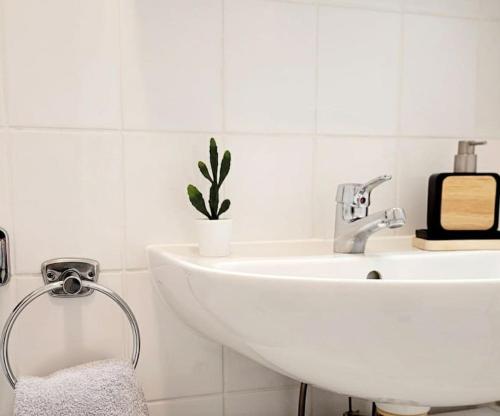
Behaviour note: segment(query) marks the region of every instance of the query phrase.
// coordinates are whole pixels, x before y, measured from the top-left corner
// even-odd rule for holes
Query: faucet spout
[[[350,222],[341,221],[337,221],[336,226],[336,236],[334,242],[334,251],[340,253],[364,253],[368,238],[376,232],[386,228],[392,229],[402,227],[406,222],[406,216],[403,208],[390,208]]]
[[[391,208],[386,210],[385,211],[387,223],[387,227],[391,229],[395,228],[399,228],[405,225],[406,221],[406,214],[403,208]]]

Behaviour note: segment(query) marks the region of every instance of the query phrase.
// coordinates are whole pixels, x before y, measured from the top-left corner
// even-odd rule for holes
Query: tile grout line
[[[400,38],[398,64],[399,68],[398,75],[398,86],[397,109],[397,121],[396,134],[399,138],[402,134],[403,95],[404,85],[404,73],[405,67],[404,63],[405,55],[405,38],[406,22],[405,15],[402,13],[400,17]]]
[[[412,139],[433,139],[442,140],[462,138],[462,135],[434,135],[388,134],[384,135],[376,134],[342,133],[316,133],[313,131],[305,133],[297,132],[255,131],[194,131],[169,130],[153,129],[149,130],[135,129],[113,129],[79,128],[51,127],[6,126],[0,127],[0,130],[14,132],[22,132],[35,133],[54,132],[57,134],[76,134],[84,132],[92,134],[131,133],[137,133],[157,135],[198,135],[202,136],[209,135],[257,136],[278,138],[283,137],[296,137],[311,138],[315,136],[327,138],[360,138],[364,139],[389,138],[396,138],[399,136]],[[497,135],[486,135],[485,137],[492,140],[500,140],[500,133]]]
[[[217,397],[223,395],[220,393],[208,393],[204,394],[200,394],[181,396],[170,398],[162,398],[158,399],[146,400],[147,405],[148,404],[159,404],[171,402],[185,401],[188,400],[199,399]]]
[[[164,398],[148,400],[146,402],[149,404],[156,404],[170,402],[191,400],[196,399],[209,398],[222,397],[225,393],[216,392],[211,393],[199,394],[188,395],[184,395],[171,398]],[[297,385],[293,386],[271,387],[263,388],[251,389],[226,392],[228,396],[240,396],[250,394],[262,393],[271,392],[280,392],[293,391],[298,389],[299,387]]]
[[[348,9],[352,9],[384,13],[399,13],[423,16],[429,16],[443,18],[454,19],[479,20],[500,21],[500,17],[490,17],[484,16],[479,12],[472,15],[441,12],[437,12],[421,10],[412,10],[405,7],[402,1],[399,7],[385,7],[381,6],[379,7],[360,4],[336,3],[332,3],[325,0],[317,0],[313,1],[303,0],[264,0],[271,3],[277,3],[307,5],[315,5],[324,6],[329,8]]]
[[[474,107],[473,124],[473,130],[474,136],[479,136],[478,109],[478,104],[479,80],[479,74],[481,51],[481,35],[483,28],[482,22],[476,22],[476,39],[475,46],[476,44],[475,59],[475,68],[474,91],[474,102],[473,109]]]
[[[0,20],[1,24],[0,33],[0,39],[1,43],[0,47],[1,57],[1,61],[0,63],[2,72],[1,73],[2,76],[0,81],[2,83],[0,91],[3,93],[2,101],[3,107],[2,115],[5,127],[8,131],[9,123],[8,101],[7,96],[7,66],[6,49],[7,45],[6,36],[6,24],[5,8],[6,10],[5,2],[0,2]]]
[[[2,74],[3,111],[3,115],[5,126],[6,136],[5,140],[7,160],[7,184],[9,188],[7,192],[9,199],[8,203],[10,226],[12,230],[7,230],[11,236],[15,237],[16,222],[14,206],[14,178],[12,158],[12,141],[10,123],[10,116],[8,95],[7,88],[8,83],[7,64],[7,43],[6,39],[7,35],[6,30],[6,2],[0,2],[0,17],[1,25],[0,34],[1,46],[0,44]],[[12,275],[15,276],[18,267],[17,260],[17,246],[15,238],[11,238],[11,242],[10,246],[11,256]]]
[[[394,172],[395,180],[395,201],[397,207],[401,206],[401,188],[400,167],[401,163],[400,159],[401,153],[401,144],[402,126],[403,104],[404,82],[405,58],[405,41],[406,19],[403,9],[404,5],[401,3],[402,9],[400,17],[400,34],[399,57],[398,66],[399,64],[398,92],[397,103],[397,127],[396,129],[397,137],[394,150],[395,154]],[[393,234],[397,235],[399,234],[398,230],[394,230]]]
[[[314,135],[312,141],[312,150],[311,161],[312,165],[311,174],[311,225],[310,234],[313,239],[316,235],[316,195],[317,191],[316,186],[316,172],[315,168],[318,148],[318,124],[319,116],[318,118],[319,108],[319,48],[320,26],[320,5],[316,3],[315,10],[316,15],[315,18],[316,22],[315,29],[315,92]]]
[[[320,26],[319,28],[320,21],[319,17],[320,13],[320,6],[316,4],[315,9],[315,87],[314,98],[315,102],[314,113],[314,134],[316,135],[318,134],[319,104],[319,34]]]
[[[331,3],[326,0],[317,0],[313,1],[303,0],[264,0],[271,3],[281,3],[294,5],[310,5],[325,6],[330,8],[347,9],[353,9],[371,11],[385,13],[400,13],[400,8],[382,7],[372,7],[365,5],[352,4],[342,3]]]
[[[222,361],[221,359],[222,375],[222,416],[225,416],[226,412],[226,396],[227,392],[226,387],[225,366],[225,362],[226,358],[225,349],[224,345],[221,344],[221,355]]]
[[[221,86],[222,90],[221,95],[222,119],[222,134],[226,133],[226,77],[225,78],[226,72],[225,36],[226,27],[225,22],[225,0],[221,0],[221,22],[222,26],[221,35]]]
[[[124,88],[123,69],[123,50],[122,39],[123,19],[122,0],[116,0],[118,8],[118,36],[119,58],[119,87],[120,109],[120,126],[121,148],[121,176],[122,204],[121,209],[123,217],[122,219],[121,254],[121,260],[122,274],[124,276],[128,262],[127,249],[128,236],[127,227],[128,220],[127,201],[126,167],[126,153],[125,136],[124,132],[125,130],[124,99],[123,86]]]
[[[225,0],[221,0],[221,6],[221,43],[221,89],[222,125],[222,133],[224,146],[227,146],[227,140],[226,131],[227,127],[226,100],[226,44],[225,40],[226,28],[226,20],[225,16],[226,12],[226,4]],[[222,401],[222,416],[225,416],[226,412],[226,390],[225,367],[226,354],[224,346],[221,343],[221,369],[222,393],[221,397]],[[223,193],[224,197],[227,197],[226,192],[227,183],[223,189]]]

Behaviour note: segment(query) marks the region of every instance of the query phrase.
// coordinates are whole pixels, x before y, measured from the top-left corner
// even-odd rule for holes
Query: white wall
[[[0,289],[0,323],[18,299],[41,284],[39,263],[51,257],[86,256],[102,262],[102,282],[123,294],[136,313],[142,327],[144,346],[139,372],[153,415],[228,416],[288,416],[295,413],[297,383],[264,369],[192,332],[158,301],[149,282],[144,246],[149,243],[192,242],[194,213],[187,200],[184,189],[188,182],[202,183],[194,162],[206,157],[208,138],[213,135],[233,153],[234,164],[225,192],[232,200],[236,240],[332,237],[335,187],[341,181],[363,181],[380,174],[393,173],[395,179],[374,192],[374,209],[401,205],[408,210],[409,224],[400,233],[409,234],[425,224],[426,184],[430,173],[450,170],[457,138],[492,138],[487,149],[480,149],[480,169],[500,171],[500,0],[320,0],[316,1],[228,0],[2,0],[0,97],[0,223],[11,232],[15,275],[10,286]],[[39,374],[87,360],[128,354],[129,330],[115,308],[99,296],[77,301],[42,299],[24,315],[15,333],[13,360],[17,374]],[[313,416],[331,416],[345,410],[345,399],[315,390]],[[0,416],[11,415],[11,391],[2,379],[0,386]]]

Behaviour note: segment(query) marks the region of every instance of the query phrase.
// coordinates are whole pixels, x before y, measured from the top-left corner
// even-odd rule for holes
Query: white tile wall
[[[449,139],[403,139],[400,143],[398,155],[399,163],[399,170],[398,174],[399,180],[399,205],[406,209],[407,219],[405,230],[398,232],[409,233],[416,229],[426,228],[427,199],[428,181],[429,176],[436,173],[453,171],[454,155],[457,150],[457,141]]]
[[[401,121],[404,134],[420,136],[468,136],[474,133],[474,110],[476,83],[477,23],[473,20],[447,19],[431,16],[406,15],[404,21],[404,47],[402,109]]]
[[[148,272],[126,273],[125,280],[125,298],[136,315],[144,340],[142,347],[142,357],[137,369],[139,378],[148,400],[156,400],[216,393],[221,393],[223,389],[222,364],[222,347],[204,338],[185,326],[169,308],[160,301],[153,289],[150,277]]]
[[[500,2],[497,0],[479,0],[480,2],[480,8],[481,16],[492,19],[491,18],[497,19],[500,18]]]
[[[500,21],[484,21],[480,25],[478,64],[478,69],[476,99],[476,126],[477,134],[485,136],[496,137],[500,136],[500,48],[497,47],[500,43]]]
[[[224,416],[259,416],[263,415],[270,416],[289,416],[297,413],[298,397],[298,389],[289,389],[273,391],[261,391],[251,392],[233,393],[225,396]]]
[[[7,120],[5,104],[5,94],[4,90],[5,86],[4,66],[2,61],[0,67],[0,127],[4,126]],[[4,35],[3,31],[0,31],[0,56],[4,57]],[[0,21],[2,22],[4,21],[4,17],[2,4],[0,4]]]
[[[17,375],[43,375],[55,370],[104,358],[127,358],[124,337],[124,314],[105,296],[97,295],[73,300],[69,304],[67,299],[60,299],[44,296],[31,304],[17,320],[11,338],[11,359]],[[16,299],[20,299],[41,286],[40,278],[36,276],[18,276],[17,277]],[[101,273],[99,282],[120,294],[122,294],[122,281],[120,273]]]
[[[224,379],[226,392],[235,392],[248,390],[280,388],[284,387],[297,386],[298,382],[268,369],[245,357],[225,347],[224,352]],[[244,377],[240,376],[244,373]]]
[[[12,280],[9,284],[9,289],[2,288],[0,291],[0,322],[3,323],[10,313],[15,304],[15,290],[16,282]],[[12,415],[13,396],[13,391],[10,385],[7,381],[5,377],[1,376],[0,379],[0,415],[5,416]]]
[[[312,236],[312,186],[311,177],[312,173],[313,141],[311,137],[305,136],[286,137],[252,136],[231,136],[225,138],[226,147],[232,151],[232,170],[226,181],[226,194],[231,198],[234,234],[235,239],[240,240],[298,238],[307,238]]]
[[[0,226],[12,232],[11,210],[10,197],[10,186],[9,179],[10,181],[8,150],[8,137],[6,131],[0,131],[0,195],[2,195],[0,205]]]
[[[410,12],[423,13],[438,14],[446,16],[469,17],[475,17],[479,15],[479,0],[403,0],[404,4],[404,10]]]
[[[219,395],[211,396],[192,398],[184,398],[173,400],[151,403],[148,405],[150,416],[219,416],[223,414],[223,398],[220,394]]]
[[[123,108],[124,124],[126,128],[197,131],[220,130],[222,123],[222,0],[147,0],[143,1],[129,0],[121,0],[122,34],[121,38],[123,55]]]
[[[478,150],[479,155],[478,170],[484,172],[500,172],[500,141],[496,140],[489,140],[488,148],[484,148],[484,147],[480,150]]]
[[[316,15],[316,9],[311,5],[304,4],[273,2],[258,0],[232,0],[225,2],[224,25],[224,58],[226,127],[229,131],[246,132],[310,132],[314,131],[315,97]]]
[[[57,256],[85,256],[97,258],[103,267],[102,282],[123,294],[136,313],[142,329],[144,349],[138,371],[153,416],[288,416],[296,411],[298,384],[204,338],[187,327],[157,298],[150,284],[144,248],[146,244],[194,241],[193,220],[197,215],[187,200],[185,186],[190,182],[206,187],[196,168],[196,160],[207,158],[208,139],[215,134],[221,147],[233,151],[233,168],[224,191],[231,200],[236,240],[332,237],[335,188],[342,181],[363,181],[384,173],[393,173],[394,179],[373,192],[373,210],[399,205],[407,209],[409,226],[397,232],[408,235],[425,224],[427,178],[431,173],[451,170],[457,138],[488,137],[490,148],[478,150],[480,170],[500,171],[500,133],[500,0],[112,0],[79,2],[75,0],[0,0],[3,21],[0,31],[0,125],[0,221],[12,234],[16,275],[10,285],[0,289],[0,323],[20,297],[42,283],[38,273],[41,261]],[[37,374],[90,359],[128,355],[130,347],[129,327],[108,302],[98,295],[73,303],[47,298],[34,305],[15,331],[13,361],[17,372]],[[309,402],[314,416],[339,415],[346,410],[346,397],[313,389]],[[11,416],[12,392],[0,376],[0,416]],[[356,406],[368,415],[369,404],[357,401]]]
[[[337,6],[358,8],[362,8],[372,10],[381,10],[394,11],[399,12],[402,8],[402,0],[319,0],[319,4],[333,5]]]
[[[89,0],[82,2],[75,0],[50,0],[42,2],[35,0],[4,0],[5,12],[5,43],[6,89],[8,99],[9,125],[25,126],[117,128],[120,123],[120,88],[118,0]]]
[[[98,258],[104,269],[121,269],[124,230],[123,201],[122,154],[121,139],[118,133],[63,132],[51,131],[37,132],[11,131],[9,135],[11,143],[12,183],[15,229],[14,247],[18,253],[16,266],[19,273],[35,273],[39,271],[41,262],[50,258],[68,256]]]
[[[401,24],[402,18],[400,14],[379,12],[344,8],[320,7],[319,13],[318,90],[318,133],[374,135],[396,133],[398,125],[399,86],[401,45]]]

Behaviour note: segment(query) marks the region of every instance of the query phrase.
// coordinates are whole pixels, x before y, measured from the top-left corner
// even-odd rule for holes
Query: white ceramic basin
[[[207,336],[240,352],[279,372],[308,383],[341,393],[387,403],[401,403],[418,406],[448,406],[484,403],[500,399],[500,252],[424,252],[412,249],[408,238],[387,238],[371,241],[365,255],[333,254],[331,242],[317,241],[235,244],[230,258],[200,258],[194,246],[153,246],[148,248],[150,264],[159,293],[188,324]],[[382,280],[367,280],[367,273],[375,270],[381,274]]]

